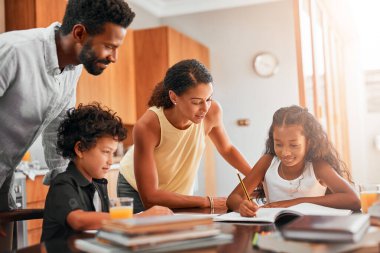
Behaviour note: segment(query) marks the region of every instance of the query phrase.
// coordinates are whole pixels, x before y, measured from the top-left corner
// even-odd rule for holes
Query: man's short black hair
[[[103,32],[105,22],[106,23],[113,23],[121,26],[127,28],[130,24],[135,16],[135,13],[130,8],[127,3],[122,0],[69,0],[66,9],[61,28],[62,35],[66,35],[71,32],[74,25],[81,24],[85,26],[87,31],[90,35],[95,35]]]

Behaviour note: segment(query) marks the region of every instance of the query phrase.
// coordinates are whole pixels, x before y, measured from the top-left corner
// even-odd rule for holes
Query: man
[[[0,156],[0,210],[8,210],[14,207],[10,189],[14,170],[28,149],[39,135],[43,134],[43,143],[47,165],[51,170],[43,182],[47,185],[55,175],[63,171],[67,166],[67,162],[56,154],[56,142],[57,128],[63,116],[68,108],[75,106],[76,85],[82,70],[82,64],[89,73],[95,75],[101,74],[106,67],[117,60],[117,48],[121,45],[126,33],[126,29],[132,21],[135,15],[123,0],[69,0],[67,6],[62,25],[55,23],[46,28],[42,28],[5,33],[0,35]]]

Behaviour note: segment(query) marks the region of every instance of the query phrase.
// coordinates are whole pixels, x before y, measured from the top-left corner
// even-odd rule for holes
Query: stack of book
[[[278,252],[307,253],[323,253],[327,252],[332,253],[344,252],[362,247],[375,246],[378,244],[378,239],[380,235],[380,229],[374,227],[370,227],[369,216],[361,214],[354,214],[349,216],[302,216],[283,226],[280,231],[267,235],[259,235],[254,246],[257,246],[262,249]]]
[[[218,225],[213,223],[212,217],[185,215],[175,215],[173,216],[157,216],[117,220],[108,220],[104,222],[102,229],[98,231],[95,238],[89,239],[79,239],[75,241],[75,246],[79,249],[86,252],[102,253],[131,252],[166,252],[207,247],[232,242],[233,236],[229,234],[225,234],[221,232]]]

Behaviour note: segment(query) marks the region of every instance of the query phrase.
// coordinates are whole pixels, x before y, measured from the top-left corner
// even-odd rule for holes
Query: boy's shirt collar
[[[88,181],[77,168],[73,162],[71,161],[68,165],[67,169],[67,173],[73,176],[73,177],[77,182],[79,186],[84,187],[85,187],[92,184],[92,182]],[[93,181],[100,184],[106,184],[108,183],[107,179],[104,178],[100,179],[94,179],[93,177]]]

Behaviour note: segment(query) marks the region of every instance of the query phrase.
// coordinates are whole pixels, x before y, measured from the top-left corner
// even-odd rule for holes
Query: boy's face
[[[75,163],[77,167],[88,180],[92,182],[92,178],[98,179],[103,178],[109,169],[113,162],[113,154],[116,150],[118,145],[118,141],[109,136],[98,138],[95,146],[88,150],[84,151],[77,152],[77,155]]]

